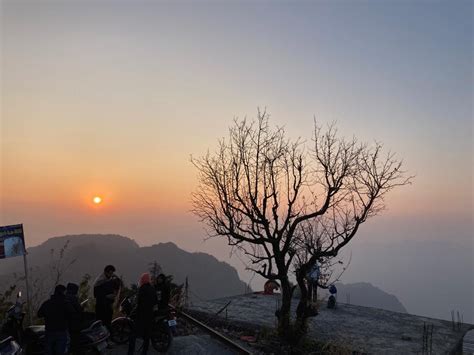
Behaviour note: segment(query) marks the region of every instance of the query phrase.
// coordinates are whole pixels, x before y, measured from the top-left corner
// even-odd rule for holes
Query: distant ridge
[[[68,242],[63,264],[66,265],[75,260],[65,273],[62,282],[79,282],[86,273],[91,275],[93,280],[101,272],[106,264],[113,264],[117,269],[117,274],[121,276],[127,285],[136,282],[141,274],[148,270],[150,263],[155,261],[161,265],[165,274],[172,274],[176,283],[183,283],[188,276],[191,293],[190,298],[209,299],[245,293],[246,284],[239,279],[237,271],[227,263],[219,261],[213,256],[203,253],[191,253],[183,250],[171,242],[161,243],[146,247],[141,247],[133,240],[124,236],[109,234],[105,235],[80,234],[82,235],[70,235],[51,238],[40,245],[28,248],[28,259],[29,267],[33,270],[31,278],[50,278],[51,252],[53,248],[56,258],[61,248]],[[2,288],[11,284],[14,273],[23,274],[23,258],[4,259],[0,265],[0,284]]]
[[[373,308],[377,308],[400,313],[408,313],[404,306],[395,295],[390,294],[371,284],[366,282],[361,282],[357,283],[346,284],[342,283],[336,283],[335,285],[337,289],[337,302]],[[318,299],[326,299],[329,295],[328,290],[318,288]],[[297,288],[295,292],[295,297],[299,299],[299,291]]]
[[[402,313],[408,313],[403,304],[399,301],[397,297],[382,290],[367,282],[351,283],[352,284],[335,283],[338,291],[338,301],[344,303],[349,303],[354,305],[377,308]]]

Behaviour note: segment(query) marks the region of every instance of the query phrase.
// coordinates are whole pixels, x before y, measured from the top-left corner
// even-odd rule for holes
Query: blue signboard
[[[5,258],[18,256],[22,256],[26,253],[23,230],[23,224],[19,224],[17,225],[13,225],[0,227],[0,259]]]

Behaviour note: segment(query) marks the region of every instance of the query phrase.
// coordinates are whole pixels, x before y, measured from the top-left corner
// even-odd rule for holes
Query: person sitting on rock
[[[280,286],[277,281],[273,280],[269,280],[265,282],[264,286],[264,290],[263,294],[268,295],[273,295],[275,291],[280,289]]]
[[[331,309],[332,309],[336,308],[337,294],[337,289],[335,285],[331,285],[329,288],[330,295],[328,299],[328,303],[327,307]]]

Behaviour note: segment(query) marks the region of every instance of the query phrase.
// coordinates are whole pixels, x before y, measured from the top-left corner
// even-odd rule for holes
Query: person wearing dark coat
[[[51,298],[43,303],[39,309],[37,314],[39,318],[45,318],[46,355],[63,355],[68,353],[70,340],[69,333],[69,323],[74,310],[71,305],[66,300],[65,294],[66,288],[64,285],[57,285]]]
[[[150,283],[150,277],[149,273],[143,273],[140,279],[137,300],[136,316],[134,330],[130,338],[129,343],[128,355],[134,355],[136,338],[140,336],[143,337],[142,355],[148,354],[147,353],[149,346],[151,334],[153,318],[154,316],[153,312],[154,308],[157,303],[157,298],[156,293],[153,287]]]
[[[113,306],[118,289],[116,280],[121,281],[113,275],[115,271],[115,267],[111,265],[107,265],[104,269],[104,273],[100,275],[95,281],[93,291],[96,302],[95,310],[97,319],[102,321],[105,326],[110,329],[110,327],[113,315]]]
[[[156,279],[155,282],[155,288],[158,300],[158,309],[159,313],[164,313],[167,311],[169,302],[170,300],[170,295],[171,291],[170,284],[164,274],[159,274]]]
[[[82,320],[83,308],[79,301],[78,295],[79,287],[76,283],[68,283],[66,287],[66,300],[71,306],[74,312],[71,316],[69,328],[71,334],[78,333],[81,329],[82,324]]]

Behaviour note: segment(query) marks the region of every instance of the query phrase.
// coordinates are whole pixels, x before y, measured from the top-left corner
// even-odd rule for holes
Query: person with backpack
[[[63,285],[57,285],[54,290],[54,294],[46,301],[42,304],[37,313],[37,317],[45,319],[45,351],[47,355],[63,355],[68,353],[70,341],[69,327],[71,316],[74,312],[72,305],[66,301],[65,292],[67,288]]]
[[[143,338],[142,354],[146,355],[148,350],[151,336],[154,315],[153,311],[158,302],[156,293],[150,282],[151,280],[149,273],[143,273],[140,278],[137,299],[137,303],[135,315],[134,328],[130,337],[129,342],[128,355],[133,355],[135,351],[136,338],[140,336]]]

